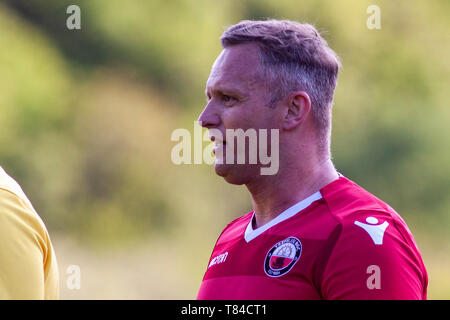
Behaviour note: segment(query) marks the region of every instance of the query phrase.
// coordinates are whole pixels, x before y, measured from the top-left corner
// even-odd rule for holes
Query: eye
[[[235,98],[228,95],[222,95],[222,100],[226,103],[231,103],[235,101],[236,100]]]

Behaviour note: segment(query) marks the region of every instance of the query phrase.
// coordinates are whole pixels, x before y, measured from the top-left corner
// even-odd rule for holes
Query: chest
[[[268,234],[259,236],[248,242],[242,237],[226,241],[218,241],[214,249],[207,269],[205,274],[200,292],[206,295],[208,299],[319,299],[320,295],[316,287],[317,273],[318,269],[317,264],[325,241],[318,239],[308,239],[295,234],[284,234],[278,235]]]

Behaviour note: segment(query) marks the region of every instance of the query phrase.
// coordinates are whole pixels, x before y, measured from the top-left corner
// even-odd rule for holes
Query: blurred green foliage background
[[[229,221],[251,210],[251,204],[245,187],[230,186],[215,175],[211,165],[176,165],[171,162],[171,149],[176,143],[169,138],[175,128],[185,128],[193,132],[194,123],[204,106],[204,87],[211,66],[221,49],[218,39],[226,26],[245,19],[285,18],[314,24],[341,58],[343,65],[335,97],[332,147],[334,162],[339,171],[387,202],[403,216],[416,238],[429,273],[429,299],[450,299],[450,214],[450,110],[447,105],[450,100],[450,2],[446,0],[420,1],[368,1],[364,0],[320,1],[157,0],[133,1],[4,0],[0,2],[0,165],[20,183],[49,229],[60,265],[62,299],[189,299],[195,297],[216,238]],[[81,30],[68,30],[66,9],[71,3],[81,7]],[[81,290],[68,290],[66,269],[71,263],[81,267]],[[368,30],[366,8],[373,3],[381,8],[381,30]]]

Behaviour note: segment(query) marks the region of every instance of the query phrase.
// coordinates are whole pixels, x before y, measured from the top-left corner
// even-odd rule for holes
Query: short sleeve
[[[343,222],[341,232],[330,255],[323,273],[321,285],[322,296],[326,299],[334,300],[339,299],[362,300],[399,300],[426,299],[426,271],[419,253],[413,241],[389,215],[375,212],[367,212],[358,216],[354,220],[350,219]]]
[[[0,299],[58,299],[59,289],[58,271],[55,257],[47,231],[44,224],[34,210],[24,201],[15,194],[0,188]]]

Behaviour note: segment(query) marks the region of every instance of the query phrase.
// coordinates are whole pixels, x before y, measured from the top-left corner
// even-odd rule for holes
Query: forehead
[[[222,86],[245,86],[241,88],[244,89],[249,88],[257,82],[257,72],[260,61],[259,63],[258,47],[254,44],[243,44],[224,48],[213,64],[209,78],[207,82],[207,89],[214,89],[219,88]]]

